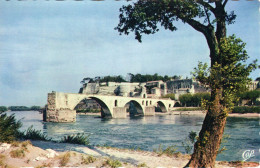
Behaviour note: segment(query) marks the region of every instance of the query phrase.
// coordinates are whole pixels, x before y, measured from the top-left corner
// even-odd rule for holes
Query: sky
[[[177,22],[176,25],[179,30],[172,32],[162,29],[157,33],[153,35],[144,35],[142,44],[135,40],[133,34],[127,35],[121,35],[114,29],[117,25],[119,21],[119,7],[133,2],[111,0],[99,1],[83,0],[85,1],[57,1],[51,0],[47,1],[37,0],[33,1],[29,0],[21,1],[16,0],[12,1],[0,0],[0,106],[22,105],[29,106],[35,105],[44,106],[47,102],[47,93],[54,91],[72,93],[77,93],[81,86],[80,81],[86,77],[90,77],[112,75],[120,75],[125,76],[129,73],[154,74],[173,76],[178,75],[190,77],[190,73],[197,65],[199,60],[200,61],[209,63],[209,50],[205,39],[202,34],[192,29],[189,25]],[[227,27],[228,35],[235,34],[247,43],[246,49],[250,57],[249,62],[260,57],[260,9],[259,7],[260,1],[255,0],[251,1],[240,0],[238,1],[231,1],[226,5],[229,11],[234,10],[237,15],[236,23]],[[250,74],[253,79],[260,76],[259,69]]]

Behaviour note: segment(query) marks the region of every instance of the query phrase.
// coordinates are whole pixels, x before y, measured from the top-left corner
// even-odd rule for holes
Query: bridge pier
[[[75,122],[76,120],[76,110],[64,109],[47,109],[46,112],[44,121],[49,122]]]
[[[113,118],[126,118],[127,117],[126,108],[127,107],[114,107],[113,110]]]
[[[78,94],[57,92],[48,93],[48,98],[47,100],[48,104],[46,110],[43,115],[43,120],[49,122],[76,122],[76,110],[74,110],[78,103],[84,99],[91,99],[95,100],[100,104],[101,108],[101,118],[126,118],[127,114],[126,110],[129,105],[129,110],[130,116],[151,116],[155,115],[155,106],[159,105],[163,112],[169,110],[169,108],[174,106],[175,101],[162,99],[157,99],[139,98],[131,97],[113,96],[93,94]]]
[[[144,116],[154,116],[155,114],[155,107],[153,106],[148,106],[144,108]]]

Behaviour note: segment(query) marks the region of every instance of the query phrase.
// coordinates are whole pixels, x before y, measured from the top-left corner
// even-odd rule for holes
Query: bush
[[[6,106],[0,106],[0,112],[4,112],[8,110]]]
[[[13,111],[30,111],[30,108],[25,106],[11,106],[7,108],[10,110]]]
[[[196,141],[197,133],[193,131],[189,132],[189,134],[187,138],[186,137],[184,142],[182,142],[183,148],[184,146],[185,151],[187,154],[191,152],[193,148],[194,144]]]
[[[89,135],[86,136],[84,133],[82,134],[79,133],[75,135],[71,135],[65,136],[63,137],[60,142],[63,143],[67,143],[78,144],[85,145],[89,145],[90,141],[89,140]]]
[[[247,113],[258,113],[259,115],[260,111],[260,106],[238,106],[234,107],[234,108],[232,112],[233,113],[242,113],[240,114]]]
[[[258,90],[252,90],[254,91],[249,91],[242,93],[239,95],[240,99],[245,100],[250,100],[250,104],[248,105],[256,105],[257,101],[257,97],[258,99],[260,96],[260,91]]]
[[[193,94],[186,94],[180,95],[179,99],[183,107],[184,106],[190,107],[193,106],[200,106],[201,102],[202,99],[206,100],[210,100],[210,93],[204,92],[206,93],[198,93],[191,95]]]
[[[141,163],[136,166],[138,167],[149,167],[145,164],[147,163]]]
[[[37,140],[47,141],[51,139],[47,138],[47,135],[46,135],[39,130],[37,130],[33,129],[33,126],[31,126],[24,132],[20,133],[20,136],[19,137],[24,139]]]
[[[162,145],[159,145],[158,149],[155,149],[152,151],[158,154],[158,156],[161,156],[165,154],[166,155],[170,157],[173,156],[175,156],[176,152],[177,149],[175,145],[168,146],[166,149],[163,149]]]
[[[19,128],[21,128],[22,124],[20,121],[16,121],[14,114],[7,116],[7,114],[4,114],[0,112],[0,142],[11,142],[15,140],[16,140],[19,135]]]
[[[115,168],[122,167],[122,163],[118,160],[115,160],[109,159],[104,163],[110,166],[111,168]]]
[[[92,156],[89,156],[86,158],[82,156],[82,160],[81,164],[85,164],[94,163],[96,160],[96,158]]]
[[[199,111],[204,110],[200,107],[191,107],[189,108],[179,108],[173,110],[175,111]]]
[[[18,150],[13,150],[10,152],[10,156],[13,158],[21,158],[25,157],[25,150],[23,149],[16,149]]]

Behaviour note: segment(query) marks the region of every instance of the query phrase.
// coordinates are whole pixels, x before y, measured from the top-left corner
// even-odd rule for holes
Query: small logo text
[[[245,161],[249,159],[250,158],[254,157],[255,155],[254,154],[254,150],[247,150],[243,152],[242,157],[244,160],[242,161]]]

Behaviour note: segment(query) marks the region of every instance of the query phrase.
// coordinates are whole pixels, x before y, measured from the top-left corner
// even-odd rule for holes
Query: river
[[[21,112],[8,112],[8,114],[15,113],[16,118],[21,120],[23,124],[21,130],[24,130],[33,125],[34,129],[41,130],[50,138],[54,140],[60,140],[63,136],[72,134],[81,133],[90,134],[90,139],[91,145],[106,145],[121,148],[133,148],[151,151],[161,145],[164,147],[175,145],[178,151],[185,153],[185,150],[182,143],[191,131],[199,132],[201,128],[204,117],[197,115],[192,116],[184,115],[160,115],[137,118],[113,119],[102,119],[96,116],[84,115],[77,115],[77,122],[73,123],[48,123],[42,121],[42,114],[34,111],[25,111]],[[242,154],[246,151],[250,150],[251,156],[247,161],[253,161],[260,162],[260,156],[259,151],[260,149],[259,118],[250,118],[228,117],[224,134],[229,136],[222,145],[228,149],[217,156],[217,160],[224,160],[228,161],[237,160],[243,160]]]

